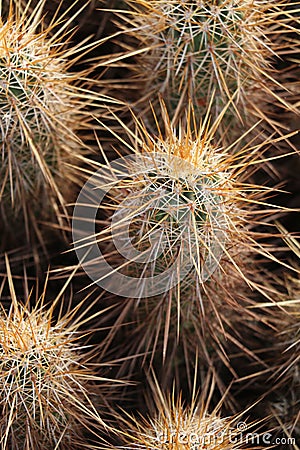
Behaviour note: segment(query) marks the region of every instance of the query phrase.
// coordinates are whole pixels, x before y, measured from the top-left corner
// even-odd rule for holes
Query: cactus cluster
[[[299,164],[299,2],[237,0],[64,0],[0,0],[0,235],[0,410],[0,450],[119,449],[220,449],[263,448],[266,442],[280,449],[296,450],[299,433],[299,242],[290,232],[299,232],[297,168]],[[116,380],[122,392],[115,397]]]

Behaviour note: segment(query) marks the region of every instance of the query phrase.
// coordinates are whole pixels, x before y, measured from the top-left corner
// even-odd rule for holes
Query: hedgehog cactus
[[[251,302],[245,293],[247,287],[256,288],[255,272],[253,268],[254,258],[261,256],[273,259],[266,244],[261,243],[261,238],[268,238],[268,234],[253,230],[263,216],[272,214],[272,207],[267,211],[259,211],[257,205],[268,203],[263,200],[269,188],[261,188],[247,182],[247,177],[252,174],[251,163],[259,164],[259,155],[263,151],[261,145],[239,149],[233,157],[226,148],[220,148],[213,142],[215,127],[210,128],[205,120],[199,127],[174,127],[166,117],[164,134],[160,129],[157,137],[151,136],[137,118],[138,134],[132,134],[131,155],[105,165],[101,165],[99,171],[89,179],[78,198],[73,217],[73,234],[76,253],[83,268],[93,281],[112,293],[126,298],[120,317],[128,316],[130,321],[137,322],[137,328],[141,333],[139,339],[131,339],[131,344],[139,344],[138,353],[155,349],[156,344],[163,341],[163,354],[165,359],[169,337],[178,341],[178,335],[189,336],[185,343],[189,349],[188,339],[202,341],[204,349],[212,345],[211,341],[222,341],[232,324],[228,318],[230,307],[234,306],[236,314],[251,315],[247,308]],[[95,232],[95,219],[99,207],[108,218],[99,232]],[[230,325],[222,330],[222,320]]]
[[[284,436],[282,444],[291,444],[289,448],[296,450],[300,434],[300,400],[299,396],[300,388],[300,289],[299,267],[300,249],[300,243],[296,238],[292,237],[282,225],[278,225],[279,230],[281,231],[285,241],[292,252],[294,258],[290,263],[294,270],[293,275],[284,273],[277,276],[273,274],[269,280],[268,287],[275,294],[273,298],[277,300],[263,305],[269,309],[267,319],[273,331],[266,336],[264,350],[267,354],[264,358],[269,367],[267,383],[269,389],[266,398],[266,409],[270,415],[269,419],[270,427],[275,430],[277,435]],[[266,277],[264,277],[262,285],[266,282]]]
[[[300,347],[300,279],[299,274],[300,242],[295,238],[288,235],[286,230],[283,226],[279,225],[279,229],[285,237],[284,239],[296,258],[297,258],[297,265],[292,261],[292,265],[297,273],[297,277],[289,275],[275,280],[280,287],[280,294],[277,302],[280,308],[278,314],[275,314],[275,318],[274,325],[277,329],[277,333],[275,339],[274,347],[276,351],[276,358],[278,363],[278,369],[276,373],[277,380],[279,385],[283,382],[288,386],[299,385],[300,355],[299,357]]]
[[[61,298],[57,298],[48,310],[44,309],[44,294],[35,307],[30,310],[28,303],[22,304],[17,302],[13,287],[11,287],[12,304],[7,313],[2,305],[0,316],[0,399],[1,406],[0,433],[1,449],[22,450],[26,448],[39,449],[58,449],[89,448],[85,441],[84,433],[94,424],[101,428],[105,425],[94,407],[95,398],[99,403],[102,393],[96,383],[100,379],[92,369],[89,361],[91,355],[82,353],[78,330],[81,321],[74,319],[78,308],[61,315],[55,320],[53,316],[54,310]]]
[[[288,438],[290,438],[291,448],[298,449],[296,444],[300,437],[300,400],[299,396],[300,388],[299,376],[300,370],[300,361],[299,357],[300,353],[300,302],[297,307],[291,305],[294,312],[288,314],[284,313],[279,315],[279,320],[277,325],[280,331],[276,334],[274,341],[272,350],[274,351],[273,359],[270,363],[271,374],[270,381],[272,384],[272,392],[267,401],[267,410],[270,415],[270,425],[280,435],[284,434]]]
[[[269,402],[267,410],[272,418],[270,421],[271,428],[276,430],[277,434],[282,435],[283,434],[287,437],[281,442],[290,444],[289,449],[297,450],[297,443],[300,437],[300,417],[299,412],[300,408],[299,393],[299,386],[287,395],[286,393],[282,393],[278,396],[273,394],[273,400]]]
[[[189,125],[174,127],[166,116],[164,136],[160,128],[157,137],[150,135],[144,125],[136,118],[137,134],[132,134],[133,144],[127,144],[133,154],[99,167],[99,171],[87,182],[78,198],[73,217],[73,228],[75,248],[79,256],[85,253],[88,246],[95,244],[94,239],[100,244],[107,245],[107,258],[116,261],[123,256],[128,261],[118,267],[137,279],[151,275],[152,295],[166,292],[187,276],[203,284],[225,260],[238,270],[238,253],[268,255],[259,242],[262,234],[251,230],[259,220],[257,211],[252,211],[269,190],[245,182],[252,173],[251,164],[259,165],[259,155],[264,151],[261,145],[239,149],[233,157],[226,148],[219,147],[213,142],[216,126],[209,127],[206,119],[199,126],[196,132]],[[89,202],[93,201],[90,190],[92,183],[99,194],[95,204],[107,214],[106,193],[109,197],[111,214],[109,224],[96,235],[88,235],[94,227]],[[128,289],[125,284],[118,285],[117,268],[107,282],[103,279],[103,286],[112,292],[131,298],[149,297],[149,292],[143,292],[143,285]],[[91,223],[90,229],[82,228],[89,219]],[[111,252],[110,242],[115,246],[117,252]],[[109,288],[108,283],[114,283],[116,288]],[[97,262],[101,273],[101,258]],[[271,214],[270,210],[259,214]],[[190,116],[187,122],[194,122]],[[92,198],[85,197],[88,192]],[[84,265],[85,259],[79,258]],[[139,274],[139,262],[142,268]],[[160,278],[162,271],[166,274]]]
[[[48,28],[44,28],[40,18],[44,2],[40,0],[35,8],[29,3],[31,14],[27,10],[23,14],[17,7],[15,16],[12,1],[10,14],[6,21],[0,20],[0,90],[1,132],[0,136],[1,150],[0,191],[2,222],[5,230],[10,230],[19,222],[26,230],[28,240],[38,231],[37,221],[46,220],[61,220],[62,215],[59,211],[60,206],[64,206],[74,175],[74,168],[82,152],[83,145],[75,133],[80,129],[88,129],[88,122],[86,105],[91,102],[91,95],[83,87],[78,87],[76,80],[82,78],[83,74],[69,72],[71,62],[67,59],[78,52],[78,47],[65,49],[67,38],[66,26],[61,23],[55,33],[51,37],[52,30],[59,24],[52,21]]]
[[[136,58],[136,64],[132,64],[132,69],[136,74],[135,82],[140,88],[138,104],[141,109],[148,109],[149,101],[154,102],[159,92],[173,113],[181,117],[190,98],[200,117],[207,109],[213,95],[214,97],[212,112],[217,116],[230,102],[230,107],[226,110],[227,123],[233,120],[235,125],[241,120],[248,124],[250,115],[263,117],[266,99],[284,104],[284,99],[280,100],[276,90],[280,83],[274,79],[272,64],[276,56],[286,45],[283,36],[292,30],[292,20],[281,1],[269,1],[265,2],[249,0],[238,1],[234,0],[188,1],[126,0],[130,11],[116,11],[117,16],[121,16],[120,26],[126,35],[132,36],[133,42],[138,42],[138,52],[133,44],[132,53]],[[277,20],[280,14],[284,17],[281,21]]]
[[[118,249],[137,262],[145,263],[147,269],[143,272],[154,275],[157,293],[165,289],[169,280],[171,288],[175,269],[180,269],[182,275],[186,275],[193,266],[202,283],[210,274],[209,262],[214,266],[219,256],[217,246],[221,253],[223,245],[228,237],[226,233],[230,214],[226,193],[232,189],[232,181],[223,164],[221,153],[215,152],[208,146],[200,151],[199,139],[194,142],[187,135],[184,148],[180,139],[173,135],[168,142],[159,141],[133,161],[130,174],[131,180],[126,183],[127,194],[115,215],[112,227],[115,234],[119,233],[119,237],[114,239]],[[131,245],[125,238],[128,229],[130,240],[138,252],[136,258],[131,252]],[[160,279],[159,274],[167,270],[168,274]]]
[[[300,402],[299,394],[300,390],[300,381],[299,377],[300,369],[300,291],[299,293],[300,280],[291,279],[284,285],[287,290],[287,295],[282,295],[280,305],[287,310],[279,313],[276,322],[277,332],[274,338],[273,346],[274,358],[271,362],[271,380],[273,384],[273,390],[272,395],[269,401],[269,410],[272,415],[274,426],[278,428],[281,432],[285,432],[287,436],[293,436],[298,440],[300,436],[300,416],[299,412]]]
[[[105,288],[115,293],[115,289],[122,288],[123,296],[140,298],[149,296],[149,288],[152,295],[159,294],[178,284],[181,275],[185,276],[192,270],[201,283],[210,276],[210,271],[218,265],[220,253],[224,250],[225,242],[240,222],[239,201],[231,202],[234,192],[234,182],[230,167],[232,159],[211,144],[212,137],[204,123],[195,137],[188,126],[188,130],[174,130],[167,121],[166,140],[162,135],[157,139],[151,137],[141,123],[136,124],[140,127],[141,136],[131,148],[133,155],[127,156],[107,167],[103,166],[93,178],[97,188],[103,190],[104,184],[109,185],[116,203],[111,206],[115,211],[111,218],[111,224],[99,233],[97,237],[99,242],[111,240],[118,250],[116,257],[123,255],[128,261],[124,266],[124,270],[136,280],[144,276],[149,278],[150,285],[143,290],[143,282],[133,290],[132,283],[126,290],[126,284],[119,285],[117,274],[109,278],[108,283],[112,282],[116,288],[107,286],[104,279]],[[85,193],[85,187],[78,199],[73,218],[74,242],[83,236],[77,234],[82,232],[80,219],[88,212],[80,209]],[[79,254],[81,250],[81,242],[77,241],[76,250]],[[139,274],[139,263],[145,264]],[[82,244],[83,253],[87,244]],[[99,208],[106,208],[103,203]],[[118,176],[123,171],[123,177]]]
[[[211,408],[210,403],[211,398],[203,388],[200,399],[194,395],[189,405],[184,405],[180,394],[177,399],[174,394],[167,396],[162,393],[160,386],[156,383],[152,388],[152,401],[151,414],[146,418],[138,418],[120,419],[120,438],[122,445],[111,448],[125,448],[145,450],[181,450],[185,449],[230,450],[248,448],[246,440],[237,426],[238,416],[222,418],[220,410],[221,402],[216,408]]]

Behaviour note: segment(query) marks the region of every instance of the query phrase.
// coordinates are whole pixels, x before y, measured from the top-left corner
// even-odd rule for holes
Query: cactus
[[[280,224],[279,229],[285,238],[286,243],[293,253],[293,256],[297,258],[297,263],[291,262],[291,265],[297,274],[297,277],[289,275],[277,279],[277,283],[280,287],[281,294],[278,298],[277,303],[279,307],[278,313],[275,317],[275,326],[277,330],[274,346],[278,368],[275,372],[279,386],[283,381],[285,385],[292,386],[295,384],[299,386],[299,373],[300,367],[299,363],[300,339],[300,329],[299,325],[300,315],[300,282],[299,273],[300,243],[296,238],[289,236],[286,229]],[[272,372],[274,375],[274,368]]]
[[[299,287],[299,279],[297,285],[293,283],[293,296],[286,300],[282,299],[281,306],[283,306],[289,311],[278,314],[276,326],[278,331],[273,338],[272,353],[272,359],[269,361],[270,369],[269,385],[271,382],[271,393],[267,398],[266,408],[271,417],[270,421],[270,425],[276,432],[279,436],[286,436],[282,443],[291,444],[282,447],[285,448],[297,449],[296,443],[300,437],[300,417],[299,413],[300,401],[299,395],[300,385],[299,381],[300,363],[299,355],[300,349],[300,328],[299,324],[300,316],[300,305],[299,290],[294,289]]]
[[[299,374],[300,370],[300,288],[299,268],[300,244],[297,239],[289,235],[287,230],[280,224],[279,229],[292,253],[293,259],[290,263],[294,270],[293,274],[288,273],[271,276],[268,287],[270,292],[276,293],[273,297],[275,302],[263,304],[269,311],[267,319],[271,326],[272,332],[265,336],[263,351],[267,354],[263,357],[269,368],[267,372],[267,395],[264,401],[264,410],[270,415],[269,422],[270,428],[274,429],[277,435],[282,437],[282,448],[297,449],[297,442],[300,436],[300,417],[299,412],[300,400],[299,396],[300,388]],[[267,283],[264,278],[262,285]]]
[[[0,133],[1,153],[0,176],[0,224],[6,267],[8,282],[0,281],[0,448],[4,450],[97,448],[164,449],[240,449],[248,446],[235,423],[241,416],[223,418],[223,406],[230,415],[241,401],[249,413],[249,394],[260,415],[272,414],[268,426],[278,434],[299,437],[299,280],[273,275],[279,239],[288,232],[274,229],[271,221],[291,209],[277,208],[269,198],[278,194],[269,176],[280,172],[267,155],[279,160],[278,150],[285,152],[289,136],[283,136],[283,129],[297,129],[298,95],[298,2],[243,0],[107,0],[0,0]],[[46,304],[46,285],[40,298],[34,298],[27,282],[35,269],[40,277],[43,272],[38,253],[48,244],[44,226],[70,232],[69,208],[79,183],[93,172],[81,192],[73,216],[74,245],[82,267],[90,278],[109,293],[86,307],[91,291],[79,305],[67,294],[69,279],[51,304]],[[106,363],[107,369],[131,380],[143,374],[142,387],[150,384],[153,403],[146,418],[143,407],[138,418],[118,412],[126,403],[125,395],[112,407],[102,382],[102,363],[108,352],[115,359]],[[5,252],[9,251],[7,234],[20,246],[11,252],[15,267],[26,266],[19,282],[25,284],[24,303],[18,301]],[[111,109],[96,109],[104,97],[98,93],[103,86],[120,99],[116,116]],[[60,279],[74,266],[71,254],[63,256],[56,271]],[[104,313],[96,332],[88,341],[84,338],[91,329],[90,320]],[[112,433],[119,422],[118,443],[110,447],[105,431]],[[85,141],[94,144],[99,137],[102,154],[94,156]],[[100,34],[106,32],[104,53],[96,54]],[[75,290],[87,285],[86,279],[71,281]],[[121,159],[110,161],[110,144]],[[113,428],[106,429],[106,406]],[[89,350],[91,341],[97,345],[97,364],[94,350]],[[134,113],[127,122],[130,101]],[[290,262],[283,261],[281,268],[292,268]],[[199,363],[200,368],[193,383],[192,376]],[[149,383],[149,372],[158,377]],[[296,149],[297,140],[291,141],[291,148]],[[295,172],[294,159],[288,169]],[[167,394],[173,381],[173,394]],[[299,250],[294,240],[290,247]],[[94,14],[98,1],[99,15]]]
[[[286,290],[286,294],[281,296],[280,306],[287,310],[279,313],[276,322],[277,332],[274,337],[273,346],[273,358],[270,363],[271,370],[272,394],[269,399],[268,408],[273,419],[271,424],[282,433],[289,437],[293,437],[296,442],[300,435],[300,417],[299,413],[300,401],[299,395],[300,387],[299,373],[300,369],[300,308],[299,279],[290,279],[285,283]],[[295,449],[298,447],[290,446]]]
[[[89,191],[80,195],[74,212],[73,223],[75,249],[83,268],[94,281],[110,292],[126,298],[120,317],[125,321],[133,322],[133,339],[128,339],[137,351],[154,354],[156,348],[161,351],[160,359],[166,359],[167,349],[173,341],[175,347],[181,337],[189,351],[206,355],[210,347],[222,348],[225,339],[230,340],[230,334],[239,313],[250,319],[254,316],[247,308],[253,303],[247,292],[249,286],[254,289],[261,283],[256,282],[255,258],[275,258],[261,242],[262,238],[268,239],[268,234],[252,230],[265,214],[269,215],[272,208],[267,211],[259,211],[260,205],[268,206],[263,198],[270,190],[247,183],[247,176],[251,176],[251,163],[259,164],[261,145],[239,149],[234,157],[224,148],[218,148],[214,141],[214,126],[210,127],[205,121],[193,132],[189,126],[174,127],[166,117],[165,126],[165,136],[160,129],[157,137],[152,137],[137,118],[137,133],[132,133],[131,156],[126,156],[108,166],[101,165],[98,173],[86,185]],[[100,206],[108,218],[101,230],[95,234],[95,216],[91,217]],[[101,202],[96,194],[107,190],[107,197]],[[95,256],[95,245],[101,247],[102,255]],[[95,201],[89,204],[93,196]]]
[[[124,448],[147,450],[154,449],[175,450],[200,448],[198,449],[220,450],[225,449],[230,450],[248,448],[247,443],[237,425],[239,416],[222,418],[220,410],[222,405],[222,400],[215,409],[210,405],[214,384],[208,377],[206,381],[206,385],[201,392],[200,398],[194,394],[190,403],[186,406],[183,401],[181,395],[176,396],[174,392],[170,396],[163,394],[157,382],[152,384],[150,412],[148,417],[137,418],[133,417],[121,418],[119,438],[122,445],[110,447],[119,449]],[[209,393],[207,387],[207,381],[211,382]]]
[[[88,46],[84,42],[81,46],[65,47],[69,40],[67,28],[69,22],[63,23],[65,17],[57,11],[58,17],[52,20],[49,26],[45,27],[41,19],[44,2],[40,0],[34,8],[32,3],[28,4],[24,13],[11,1],[10,12],[7,20],[0,19],[0,94],[1,128],[0,140],[1,146],[0,191],[2,222],[2,232],[20,231],[23,240],[25,229],[28,242],[37,237],[42,241],[38,222],[47,221],[62,224],[66,201],[73,199],[71,194],[76,170],[85,147],[77,135],[79,131],[90,129],[88,106],[93,103],[92,94],[87,88],[91,82],[86,79],[88,71],[77,73],[70,71],[70,67],[76,60],[78,51],[84,52]]]
[[[79,330],[84,320],[79,312],[82,304],[62,314],[64,302],[62,296],[67,283],[48,309],[45,304],[46,286],[36,305],[30,309],[29,298],[24,304],[17,301],[12,278],[8,268],[8,274],[12,304],[7,312],[1,304],[0,321],[0,400],[1,405],[0,434],[1,449],[17,450],[26,448],[39,449],[61,449],[90,448],[87,439],[104,429],[104,423],[94,405],[104,403],[102,390],[99,381],[105,379],[98,376],[91,363],[91,351],[83,353]],[[92,425],[97,426],[97,431],[92,431]]]
[[[299,412],[300,404],[298,392],[299,392],[299,388],[288,395],[282,392],[279,396],[273,395],[273,400],[269,402],[267,409],[271,417],[270,424],[282,438],[281,440],[283,449],[297,450],[297,442],[300,437],[300,421]]]
[[[281,1],[269,1],[265,2],[249,0],[238,1],[234,0],[189,1],[127,0],[129,11],[116,11],[119,21],[119,26],[132,41],[131,53],[126,46],[125,54],[135,57],[135,62],[131,66],[134,82],[139,89],[136,109],[140,110],[143,118],[148,117],[144,112],[149,110],[149,101],[155,104],[158,92],[160,93],[173,115],[183,119],[185,109],[190,98],[197,113],[200,117],[206,112],[213,95],[214,97],[212,112],[216,118],[228,103],[225,126],[236,127],[241,120],[248,126],[259,118],[267,118],[267,102],[291,108],[285,101],[285,95],[278,95],[281,86],[279,72],[275,73],[273,65],[275,60],[286,47],[289,33],[297,30],[292,18]],[[272,123],[272,115],[267,119]]]

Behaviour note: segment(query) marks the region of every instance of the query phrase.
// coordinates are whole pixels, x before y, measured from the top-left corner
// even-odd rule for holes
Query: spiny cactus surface
[[[62,296],[63,290],[50,307],[46,307],[45,301],[46,289],[34,308],[29,307],[29,298],[25,305],[17,300],[11,275],[8,274],[11,294],[11,305],[8,311],[1,305],[0,320],[0,401],[1,407],[0,430],[0,448],[13,450],[38,449],[64,449],[89,448],[87,432],[97,434],[105,425],[96,408],[95,404],[100,404],[103,394],[99,388],[99,377],[90,362],[91,354],[82,351],[82,344],[79,339],[80,335],[78,330],[82,323],[79,314],[77,320],[78,306],[63,314]],[[58,306],[60,301],[59,314],[55,316],[54,311]],[[93,426],[98,428],[98,431],[91,432]]]
[[[149,117],[144,112],[149,110],[149,102],[156,103],[158,93],[162,96],[175,116],[182,118],[189,99],[200,117],[206,112],[212,96],[214,96],[212,112],[217,117],[228,103],[226,114],[226,125],[236,126],[242,121],[247,126],[258,118],[266,118],[267,103],[277,103],[288,108],[284,95],[278,95],[278,87],[282,87],[274,66],[276,59],[288,45],[290,33],[297,32],[296,18],[290,14],[284,2],[280,1],[226,0],[194,1],[126,0],[128,10],[121,11],[116,8],[116,14],[119,18],[120,28],[124,30],[125,40],[128,35],[134,40],[129,54],[137,59],[131,66],[134,76],[134,81],[139,88],[139,97],[137,101],[137,110],[141,110],[143,117]]]
[[[86,87],[91,83],[84,79],[88,73],[75,73],[69,70],[81,48],[76,45],[66,48],[66,43],[71,39],[67,29],[68,25],[63,16],[55,17],[48,26],[44,26],[41,18],[44,2],[40,0],[35,7],[31,2],[24,11],[20,10],[15,2],[11,2],[9,17],[0,19],[0,109],[1,113],[0,136],[1,154],[0,191],[2,222],[3,232],[11,230],[12,226],[25,230],[27,239],[39,236],[39,221],[63,222],[62,217],[66,202],[72,198],[71,192],[75,175],[75,169],[84,150],[84,146],[77,135],[80,130],[89,130],[89,122],[87,106],[92,103],[92,94]],[[81,44],[84,52],[85,44]]]

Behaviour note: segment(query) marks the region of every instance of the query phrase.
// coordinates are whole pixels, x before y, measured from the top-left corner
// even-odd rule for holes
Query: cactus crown
[[[283,2],[273,0],[265,2],[249,0],[238,1],[234,0],[189,1],[127,0],[129,11],[115,13],[121,17],[121,26],[138,44],[140,48],[136,55],[136,64],[132,64],[132,69],[135,74],[142,93],[137,100],[138,107],[148,112],[149,104],[160,93],[170,109],[175,115],[181,118],[190,98],[199,117],[206,112],[213,94],[214,98],[212,111],[216,118],[226,105],[230,105],[226,112],[227,125],[246,123],[265,116],[268,101],[279,103],[286,108],[287,104],[284,98],[280,99],[276,92],[281,88],[280,79],[274,78],[273,64],[278,54],[286,48],[285,38],[293,31],[297,32],[290,14],[286,11]],[[257,94],[258,87],[264,98]],[[132,45],[133,53],[137,46]]]
[[[99,379],[90,366],[91,354],[82,354],[79,330],[81,323],[80,314],[76,317],[82,304],[62,314],[61,292],[46,310],[44,302],[46,288],[33,309],[29,308],[29,301],[25,304],[19,303],[16,297],[10,272],[8,272],[11,296],[11,305],[8,311],[1,307],[0,316],[0,401],[2,405],[0,423],[1,444],[5,442],[12,450],[21,450],[27,447],[39,449],[74,448],[84,442],[84,431],[93,423],[102,426],[103,422],[95,410],[93,394],[101,398],[101,393],[95,382]]]
[[[174,391],[171,396],[163,394],[158,385],[152,393],[152,401],[151,414],[146,418],[130,418],[130,420],[122,420],[122,431],[124,442],[127,448],[146,450],[154,449],[161,450],[191,450],[195,448],[213,450],[233,450],[239,448],[246,448],[247,444],[241,435],[240,431],[235,425],[237,417],[222,418],[220,410],[222,401],[213,409],[210,405],[214,382],[212,382],[210,393],[207,387],[210,377],[208,376],[204,384],[200,398],[193,392],[191,401],[188,406],[184,405],[181,394],[176,398]]]
[[[253,147],[248,154],[245,148],[240,149],[233,157],[225,148],[221,148],[213,142],[215,126],[209,126],[207,117],[198,127],[184,126],[174,127],[166,117],[165,124],[165,132],[158,131],[158,137],[153,137],[137,118],[138,137],[134,134],[134,141],[131,149],[133,154],[120,159],[117,164],[111,163],[109,167],[101,169],[101,173],[108,172],[96,184],[95,188],[102,188],[104,184],[110,188],[110,208],[113,212],[108,226],[101,230],[97,236],[97,241],[104,244],[111,240],[112,245],[107,247],[107,258],[119,266],[117,270],[121,273],[135,277],[137,283],[143,284],[142,279],[153,280],[153,296],[169,290],[177,277],[177,284],[190,274],[190,278],[198,286],[210,278],[216,269],[222,266],[222,258],[232,262],[234,272],[238,271],[237,264],[234,260],[237,249],[248,255],[251,251],[260,253],[261,249],[259,244],[254,242],[252,234],[249,230],[249,219],[251,215],[251,206],[256,204],[264,193],[259,188],[244,182],[251,155],[257,160],[261,146]],[[107,213],[107,203],[99,206]],[[111,281],[117,275],[112,270]],[[116,293],[107,284],[105,288]],[[121,260],[122,254],[128,261]],[[134,293],[128,292],[128,298]],[[250,220],[256,221],[255,215]],[[114,244],[116,251],[111,250]],[[191,116],[186,122],[192,121]],[[119,176],[122,171],[124,176]]]

